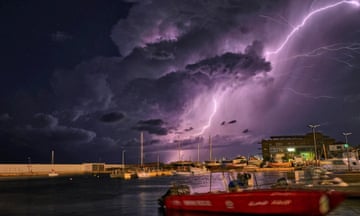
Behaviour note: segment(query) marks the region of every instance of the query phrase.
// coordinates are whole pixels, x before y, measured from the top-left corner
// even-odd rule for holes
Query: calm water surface
[[[165,216],[158,208],[157,200],[168,188],[173,182],[189,184],[195,192],[205,192],[209,190],[209,176],[194,176],[190,177],[180,176],[163,177],[147,179],[137,179],[131,180],[111,179],[107,177],[81,176],[82,177],[46,179],[9,181],[0,181],[0,215],[44,215],[49,216],[56,215],[86,215],[93,216],[97,215],[110,216],[114,215]],[[360,215],[360,199],[351,199],[346,201],[333,212],[328,215],[332,216],[349,215]],[[265,173],[256,173],[257,184],[266,186],[271,184],[285,174],[274,172],[269,172]],[[224,186],[221,180],[221,174],[213,174],[212,186],[212,190],[222,190]]]

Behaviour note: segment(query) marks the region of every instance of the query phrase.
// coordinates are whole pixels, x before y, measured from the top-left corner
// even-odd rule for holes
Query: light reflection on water
[[[157,199],[166,192],[167,188],[173,183],[184,184],[190,184],[194,192],[205,192],[209,191],[209,186],[210,178],[208,174],[203,176],[180,176],[162,177],[147,179],[136,179],[127,181],[118,179],[102,178],[93,178],[75,177],[71,180],[64,178],[36,180],[8,181],[0,181],[0,215],[90,215],[101,215],[105,216],[110,215],[121,215],[160,216],[165,215],[158,208]],[[360,215],[360,211],[359,200],[347,200],[337,209],[333,212],[329,214],[330,216],[349,215]],[[286,173],[272,172],[255,173],[255,178],[258,184],[264,187],[267,187],[281,177],[285,176]],[[212,190],[224,190],[223,178],[220,172],[212,175]],[[225,173],[225,179],[229,178]]]

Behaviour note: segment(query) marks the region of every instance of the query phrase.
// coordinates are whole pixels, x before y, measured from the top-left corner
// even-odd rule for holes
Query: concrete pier
[[[84,163],[80,164],[0,164],[0,179],[11,178],[36,177],[47,176],[53,170],[61,176],[72,175],[77,175],[97,173],[109,173],[109,168],[121,168],[123,165],[113,164],[107,165],[104,163]]]

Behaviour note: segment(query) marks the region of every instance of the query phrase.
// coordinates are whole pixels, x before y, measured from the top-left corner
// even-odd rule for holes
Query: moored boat
[[[48,173],[48,176],[51,177],[56,177],[60,175],[54,170],[50,170],[52,171]]]
[[[332,176],[341,178],[343,180],[348,183],[360,183],[360,171],[344,171],[342,172],[332,172],[330,175]]]
[[[51,170],[48,174],[49,177],[56,177],[60,175],[55,171],[54,166],[54,150],[52,150],[51,159]]]
[[[219,213],[232,213],[241,214],[264,215],[325,215],[337,207],[345,198],[342,193],[334,191],[311,190],[266,189],[256,189],[233,192],[218,192],[200,193],[192,194],[188,185],[175,185],[168,190],[168,192],[159,200],[159,204],[168,211],[179,211]]]
[[[259,188],[256,184],[256,178],[254,174],[243,172],[238,172],[235,179],[235,172],[229,172],[230,183],[226,184],[224,173],[222,174],[225,188],[224,191],[211,192],[211,182],[209,192],[201,193],[192,193],[188,185],[178,185],[174,184],[159,200],[159,205],[163,207],[166,211],[199,212],[229,214],[264,215],[326,215],[338,206],[346,197],[344,193],[338,191],[321,189],[303,188]]]
[[[293,178],[292,180],[288,180],[287,178],[283,177],[279,179],[276,184],[272,185],[272,188],[301,189],[331,190],[342,192],[348,198],[360,198],[360,182],[348,182],[330,172],[318,167],[308,167],[307,169],[293,172],[294,176],[292,177],[289,172],[287,176]]]
[[[119,178],[127,180],[132,179],[136,177],[136,173],[135,172],[127,171],[126,171],[122,169],[117,169],[113,170],[110,174],[110,178]]]
[[[148,178],[162,176],[169,176],[173,175],[173,172],[170,170],[165,170],[153,169],[155,170],[149,169],[140,169],[136,171],[136,176],[139,178]]]

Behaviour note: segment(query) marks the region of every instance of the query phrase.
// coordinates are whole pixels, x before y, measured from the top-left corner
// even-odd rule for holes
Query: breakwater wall
[[[42,175],[46,175],[53,170],[60,174],[76,174],[97,173],[107,173],[109,168],[120,168],[123,166],[119,164],[111,164],[107,165],[104,163],[83,163],[81,164],[0,164],[0,176],[25,176]]]

